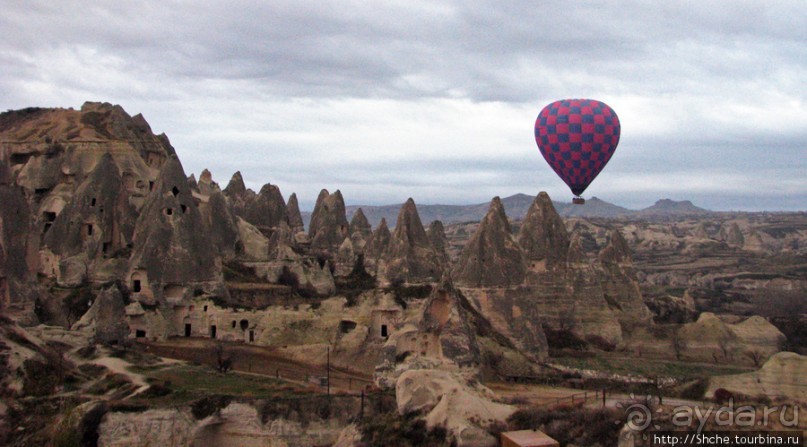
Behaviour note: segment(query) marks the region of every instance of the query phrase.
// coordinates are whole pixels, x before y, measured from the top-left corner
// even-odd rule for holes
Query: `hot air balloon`
[[[615,112],[603,102],[589,99],[566,99],[553,102],[542,109],[535,122],[535,139],[540,151],[547,162],[557,174],[569,187],[575,196],[572,203],[581,204],[585,202],[580,196],[608,162],[616,149],[620,136],[620,122]]]

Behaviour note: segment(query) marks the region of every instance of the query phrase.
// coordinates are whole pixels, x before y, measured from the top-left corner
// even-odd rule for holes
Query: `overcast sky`
[[[266,182],[279,185],[285,197],[296,191],[303,208],[311,208],[320,188],[341,189],[348,204],[397,204],[411,196],[419,203],[477,203],[521,192],[533,195],[544,189],[556,200],[568,201],[573,196],[541,157],[533,137],[534,120],[541,108],[557,98],[594,98],[608,103],[620,117],[623,135],[613,159],[585,193],[631,208],[647,207],[660,198],[691,199],[698,205],[717,210],[807,210],[807,11],[804,0],[715,2],[432,1],[148,1],[0,0],[0,110],[33,106],[78,108],[86,100],[117,103],[132,115],[142,113],[156,133],[167,133],[189,175],[208,167],[223,188],[237,169],[256,192]]]

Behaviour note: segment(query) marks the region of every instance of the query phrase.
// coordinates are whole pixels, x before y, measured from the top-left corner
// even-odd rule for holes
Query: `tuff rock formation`
[[[200,207],[201,213],[206,225],[210,230],[212,241],[218,255],[226,260],[230,260],[234,258],[243,251],[243,243],[239,241],[239,231],[236,219],[227,203],[227,199],[222,192],[214,188],[210,188],[211,193],[208,197],[205,206]]]
[[[212,173],[208,169],[204,169],[200,175],[196,188],[202,196],[210,196],[216,192],[221,192],[219,185],[212,180]]]
[[[784,335],[774,326],[761,317],[753,316],[740,323],[732,324],[724,322],[716,315],[710,312],[704,312],[699,317],[697,321],[683,325],[678,331],[677,336],[679,343],[683,348],[685,358],[703,361],[742,361],[751,363],[751,359],[746,357],[747,353],[754,352],[758,353],[760,359],[764,360],[780,350],[781,345],[785,340]]]
[[[382,254],[378,269],[378,277],[382,280],[388,282],[421,283],[436,282],[440,278],[442,271],[439,257],[432,247],[421,222],[414,202],[410,197],[400,210],[395,229],[390,240],[388,249]]]
[[[731,222],[727,230],[725,226],[721,226],[720,235],[721,240],[725,241],[729,246],[734,247],[741,248],[745,245],[745,240],[742,232],[737,222]]]
[[[807,389],[804,385],[804,373],[807,369],[807,357],[791,352],[780,352],[770,357],[764,364],[760,370],[742,374],[723,376],[716,376],[711,378],[705,397],[709,398],[713,397],[716,390],[722,389],[748,396],[766,396],[773,399],[785,397],[798,401],[807,399]]]
[[[598,257],[603,270],[602,281],[603,292],[606,300],[611,306],[617,309],[620,320],[625,324],[648,323],[651,318],[651,314],[644,303],[636,274],[633,268],[630,251],[627,243],[619,230],[613,229],[609,234],[607,245],[600,253]]]
[[[357,255],[355,250],[353,241],[350,237],[346,237],[338,249],[337,254],[334,260],[335,269],[334,272],[334,276],[347,276],[352,272],[357,259]]]
[[[39,295],[39,288],[35,280],[38,264],[35,252],[37,245],[30,218],[31,211],[22,189],[11,184],[11,174],[4,163],[0,163],[0,314],[13,314],[22,322],[33,322],[33,302]]]
[[[353,215],[350,222],[349,230],[351,235],[358,233],[365,239],[369,237],[372,233],[372,228],[364,213],[361,208],[358,208]]]
[[[52,214],[43,213],[44,227],[44,248],[63,259],[82,254],[88,259],[99,260],[112,255],[132,244],[136,211],[129,201],[129,196],[111,154],[105,153],[87,179],[78,186],[71,200],[54,219],[50,221]]]
[[[448,242],[443,224],[440,220],[433,220],[426,231],[433,248],[438,255],[445,269],[448,269],[450,265],[450,261],[448,253]]]
[[[133,189],[146,190],[164,161],[175,152],[164,134],[154,135],[142,115],[131,117],[120,107],[105,103],[86,102],[80,110],[31,108],[3,113],[0,117],[0,138],[4,155],[9,163],[16,183],[31,192],[33,201],[40,201],[52,195],[68,195],[90,173],[102,155],[107,152],[112,153],[125,184]]]
[[[512,235],[510,225],[499,197],[495,197],[492,201],[488,212],[481,222],[475,233],[464,247],[452,273],[458,285],[465,287],[483,287],[520,285],[524,280],[526,267],[521,250]]]
[[[403,414],[417,412],[426,415],[427,428],[442,427],[448,430],[455,445],[462,447],[479,446],[497,447],[499,441],[482,428],[504,422],[516,409],[511,406],[493,402],[493,393],[479,383],[469,384],[451,372],[432,369],[417,369],[403,372],[396,383],[396,398],[399,413]]]
[[[149,196],[135,225],[133,254],[131,258],[129,279],[133,291],[148,302],[162,299],[167,288],[195,283],[220,281],[221,271],[210,234],[192,197],[182,166],[176,157],[172,157],[163,166],[154,189]],[[135,281],[140,281],[139,286],[135,286]]]
[[[480,351],[476,338],[472,321],[474,317],[470,311],[470,305],[454,287],[448,274],[444,274],[439,284],[434,288],[423,306],[423,312],[418,327],[420,333],[436,335],[441,357],[446,358],[461,366],[478,365],[480,361]]]
[[[101,291],[96,297],[92,305],[79,321],[73,325],[72,330],[85,331],[90,339],[100,343],[111,344],[122,344],[130,335],[129,327],[126,321],[125,305],[122,294],[118,287],[113,285]]]
[[[462,292],[480,313],[488,318],[495,329],[509,338],[517,350],[534,359],[546,356],[546,340],[542,325],[555,330],[569,330],[581,337],[594,337],[615,345],[622,342],[621,317],[633,323],[650,323],[650,315],[644,305],[630,266],[629,254],[616,238],[603,257],[606,267],[598,260],[594,263],[584,251],[582,231],[575,231],[570,238],[564,224],[546,193],[541,193],[533,201],[520,228],[517,241],[513,241],[501,204],[494,199],[487,215],[465,247],[453,272]],[[642,316],[643,320],[635,321],[637,315]],[[636,309],[628,307],[638,302]],[[506,265],[508,270],[497,270]]]
[[[382,256],[387,251],[392,236],[387,225],[386,219],[382,218],[379,225],[369,238],[365,246],[364,257],[364,262],[366,271],[376,275],[378,263]]]
[[[304,231],[304,225],[302,217],[300,212],[297,198],[296,193],[292,193],[289,197],[288,201],[286,205],[287,210],[288,222],[291,229],[294,234]]]
[[[569,242],[568,235],[564,223],[556,211],[547,193],[541,192],[534,200],[522,222],[517,239],[518,243],[524,250],[532,271],[541,271],[549,270],[564,265]]]
[[[349,233],[349,226],[346,217],[344,200],[339,190],[331,194],[324,188],[318,196],[309,226],[309,236],[311,240],[311,247],[327,256],[333,256]]]
[[[261,189],[255,199],[244,212],[244,218],[268,235],[282,222],[288,223],[288,218],[285,201],[278,187],[267,183]]]
[[[234,208],[242,211],[246,203],[254,199],[255,192],[247,189],[241,173],[237,170],[232,176],[228,184],[223,191],[223,192],[231,201]]]

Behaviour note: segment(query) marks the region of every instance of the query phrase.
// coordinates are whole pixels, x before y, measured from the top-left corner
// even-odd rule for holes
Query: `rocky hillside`
[[[653,219],[691,215],[706,215],[713,212],[696,206],[689,201],[674,201],[667,199],[660,200],[650,207],[639,210],[632,210],[608,202],[592,196],[582,206],[564,202],[553,202],[553,206],[562,217],[614,218],[621,217],[639,217]],[[420,205],[419,209],[423,220],[427,222],[437,220],[449,224],[480,221],[486,214],[488,207],[487,203],[468,205]],[[401,205],[370,206],[366,205],[347,205],[346,209],[348,216],[352,215],[356,210],[361,209],[371,224],[376,226],[383,217],[389,222],[394,220]],[[534,197],[526,194],[517,194],[500,199],[509,217],[514,220],[524,219]],[[311,214],[303,212],[302,216],[307,226]]]
[[[545,192],[533,197],[518,195],[468,207],[418,206],[413,199],[394,207],[347,208],[341,191],[320,191],[307,229],[294,192],[286,198],[278,186],[267,182],[255,193],[237,171],[222,190],[209,171],[189,176],[165,135],[155,135],[141,115],[129,116],[121,107],[103,103],[85,103],[81,109],[28,109],[0,114],[0,353],[3,393],[24,398],[25,360],[44,361],[66,345],[77,354],[84,346],[161,343],[176,339],[204,343],[228,342],[274,348],[277,355],[298,363],[325,363],[375,379],[377,386],[397,390],[401,413],[416,408],[458,441],[467,435],[495,442],[484,430],[511,412],[511,407],[490,402],[490,392],[478,383],[481,376],[530,376],[540,371],[552,348],[573,343],[629,353],[632,343],[656,333],[690,347],[688,359],[707,360],[719,351],[727,358],[745,355],[742,350],[750,347],[757,363],[801,337],[807,242],[807,222],[803,214],[757,215],[705,214],[692,204],[663,201],[639,215],[594,198],[583,207],[555,205]],[[111,433],[133,429],[126,416],[102,416]],[[251,421],[254,410],[237,404],[221,414],[245,415]],[[672,357],[667,345],[652,342],[660,356]],[[562,217],[588,209],[602,217]],[[25,354],[22,370],[11,350]],[[706,310],[739,315],[696,315]],[[25,329],[47,341],[28,340]],[[139,378],[127,387],[149,386]],[[462,406],[463,412],[443,411]]]

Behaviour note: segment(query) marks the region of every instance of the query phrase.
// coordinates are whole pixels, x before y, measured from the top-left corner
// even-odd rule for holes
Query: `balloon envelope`
[[[597,100],[585,99],[565,99],[551,103],[542,109],[535,122],[535,136],[536,142],[543,156],[552,168],[569,187],[574,194],[579,196],[601,171],[613,155],[620,138],[620,122],[615,112],[607,105]]]

